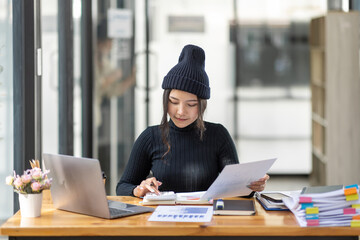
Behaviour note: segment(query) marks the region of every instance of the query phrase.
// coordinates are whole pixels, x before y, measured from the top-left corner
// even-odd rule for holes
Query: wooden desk
[[[111,220],[104,219],[58,210],[54,209],[50,201],[44,200],[41,217],[35,218],[21,218],[19,211],[5,222],[0,229],[0,234],[9,236],[9,239],[20,239],[23,237],[30,237],[28,239],[37,239],[42,236],[45,239],[61,239],[58,237],[70,237],[70,239],[80,239],[84,238],[97,239],[129,239],[136,240],[145,238],[150,239],[171,239],[175,240],[186,239],[200,239],[204,240],[213,239],[283,239],[287,238],[296,239],[338,239],[359,239],[360,232],[360,228],[340,227],[315,227],[303,228],[299,227],[294,216],[288,211],[266,212],[256,201],[256,206],[257,212],[255,216],[213,216],[212,222],[206,223],[152,222],[147,221],[151,213],[137,215]],[[121,197],[111,196],[109,199],[121,201],[132,204],[138,204],[139,199],[130,197]]]

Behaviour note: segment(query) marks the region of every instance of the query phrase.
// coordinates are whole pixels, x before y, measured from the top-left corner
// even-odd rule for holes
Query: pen
[[[152,188],[148,189],[153,193],[156,193],[157,195],[161,195],[160,194],[158,187],[152,182],[151,181],[150,186]]]

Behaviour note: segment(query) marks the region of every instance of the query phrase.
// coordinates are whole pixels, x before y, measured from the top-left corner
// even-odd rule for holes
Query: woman
[[[126,168],[116,188],[117,195],[127,195],[142,197],[149,192],[169,191],[180,192],[206,191],[222,170],[225,165],[239,163],[235,146],[229,133],[222,125],[203,121],[203,116],[210,94],[209,80],[205,70],[205,54],[202,48],[192,45],[186,45],[183,49],[179,58],[179,62],[174,66],[164,78],[162,85],[164,90],[163,99],[163,117],[160,125],[148,127],[138,138],[135,142]],[[266,175],[253,183],[248,187],[254,191],[262,191],[270,176]],[[171,119],[168,121],[168,114]]]

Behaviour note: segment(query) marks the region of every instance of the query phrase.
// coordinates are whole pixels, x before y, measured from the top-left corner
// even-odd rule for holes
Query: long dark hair
[[[169,96],[171,92],[172,89],[165,89],[163,93],[163,114],[160,126],[159,126],[161,130],[161,135],[163,143],[167,146],[167,150],[162,157],[164,158],[164,156],[170,152],[170,148],[171,148],[169,140],[169,126],[167,117],[168,111]],[[206,129],[205,126],[203,118],[204,113],[207,106],[207,101],[208,100],[197,97],[198,103],[198,117],[196,121],[196,125],[199,135],[200,140],[202,141],[203,139],[204,133]]]

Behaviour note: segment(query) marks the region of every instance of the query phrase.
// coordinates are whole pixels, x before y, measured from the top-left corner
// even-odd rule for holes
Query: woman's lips
[[[188,119],[175,118],[179,121],[186,121]]]

